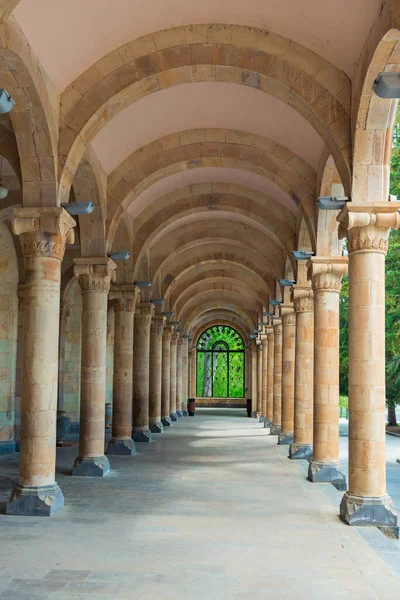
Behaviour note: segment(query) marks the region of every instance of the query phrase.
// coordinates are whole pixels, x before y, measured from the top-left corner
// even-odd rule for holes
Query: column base
[[[282,432],[279,435],[278,440],[278,444],[281,445],[291,445],[293,442],[293,432],[286,433]]]
[[[189,415],[189,414],[188,410],[183,410],[183,417],[188,417]]]
[[[251,418],[256,418],[257,414],[256,411],[252,411],[251,414]]]
[[[182,418],[183,417],[183,413],[182,411],[178,411],[178,409],[176,413],[178,417],[178,418]]]
[[[152,435],[150,429],[140,429],[138,430],[133,432],[133,440],[136,442],[143,442],[148,443],[152,441]]]
[[[261,415],[259,418],[259,422],[262,423],[263,423],[267,420],[266,419],[265,415]]]
[[[19,450],[17,443],[14,439],[9,441],[4,441],[0,442],[0,455],[18,452]]]
[[[136,452],[136,448],[134,443],[132,439],[111,439],[108,445],[106,453],[107,455],[128,456],[134,455]]]
[[[64,498],[62,492],[56,482],[52,485],[46,486],[22,486],[17,484],[12,493],[10,500],[6,505],[5,511],[7,515],[34,516],[51,516],[64,506]]]
[[[319,462],[312,460],[309,465],[308,472],[308,480],[315,483],[322,483],[320,482],[332,483],[333,486],[340,491],[344,491],[347,489],[346,476],[341,470],[341,465],[338,463],[329,463]]]
[[[354,495],[348,492],[344,493],[340,506],[340,516],[343,521],[349,525],[356,526],[368,526],[397,528],[398,522],[397,514],[394,506],[393,501],[389,495],[385,495],[380,497],[366,497]]]
[[[289,450],[289,458],[293,460],[300,459],[307,459],[311,457],[313,451],[312,446],[308,444],[304,444],[292,443]]]
[[[276,425],[272,425],[270,428],[270,435],[279,435],[281,431],[281,426]]]
[[[273,424],[272,421],[268,420],[268,419],[267,417],[264,423],[264,428],[271,428]]]
[[[72,476],[102,477],[106,476],[110,471],[110,465],[107,457],[103,455],[98,457],[85,457],[79,456],[75,459],[72,470]]]
[[[169,417],[163,417],[161,421],[162,425],[165,427],[170,427],[172,425],[171,421],[171,417],[167,416]]]
[[[170,416],[172,422],[177,422],[178,420],[178,414],[176,413],[172,413]]]
[[[163,431],[163,425],[161,421],[159,422],[157,422],[150,425],[150,431],[153,433],[162,433]]]

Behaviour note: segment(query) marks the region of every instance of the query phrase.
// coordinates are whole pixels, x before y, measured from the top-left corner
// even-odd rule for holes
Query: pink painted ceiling
[[[253,26],[269,30],[294,40],[323,56],[351,76],[355,63],[370,29],[380,10],[381,0],[201,0],[197,1],[191,0],[22,0],[14,11],[14,15],[50,77],[60,92],[83,71],[101,57],[123,44],[143,35],[171,27],[190,24],[221,23]]]
[[[317,170],[324,143],[311,125],[295,110],[283,102],[258,90],[243,86],[226,83],[199,83],[177,86],[152,94],[131,105],[115,117],[101,130],[92,143],[94,150],[104,168],[108,174],[122,161],[133,152],[148,143],[168,134],[189,129],[204,128],[219,128],[238,129],[270,138],[287,147],[302,158]]]

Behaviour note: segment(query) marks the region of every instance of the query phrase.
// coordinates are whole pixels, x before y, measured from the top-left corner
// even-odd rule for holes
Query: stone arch
[[[340,256],[342,253],[343,241],[338,238],[338,226],[337,217],[340,211],[329,211],[317,209],[317,231],[316,248],[318,256]],[[332,154],[325,159],[325,165],[321,160],[321,172],[319,184],[319,196],[345,196],[344,188],[332,156]]]
[[[250,312],[235,302],[235,298],[231,298],[224,301],[222,299],[217,302],[214,299],[210,300],[206,300],[203,304],[196,307],[188,307],[192,312],[182,314],[181,326],[190,331],[193,323],[197,320],[199,316],[208,312],[213,311],[223,312],[233,314],[245,322],[249,324],[249,330],[255,327],[258,317],[255,311]]]
[[[60,194],[68,194],[71,178],[87,145],[108,121],[131,103],[151,93],[176,85],[201,81],[222,81],[250,86],[277,97],[297,110],[315,127],[334,155],[344,179],[350,179],[350,82],[346,75],[320,56],[292,41],[259,29],[240,26],[211,24],[206,25],[181,27],[160,31],[133,41],[112,52],[83,73],[63,92],[61,100],[60,162],[64,165],[60,177]]]
[[[248,335],[245,328],[247,324],[240,322],[234,322],[229,319],[225,318],[226,319],[220,318],[222,319],[215,318],[215,315],[211,313],[211,314],[202,315],[203,319],[206,315],[207,320],[206,323],[199,323],[193,326],[192,338],[193,338],[192,342],[195,347],[200,337],[207,329],[216,325],[226,325],[238,331],[245,343]],[[225,315],[226,317],[229,315]]]

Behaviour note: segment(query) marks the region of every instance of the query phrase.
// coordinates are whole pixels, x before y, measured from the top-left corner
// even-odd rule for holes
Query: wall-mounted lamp
[[[279,281],[281,286],[284,287],[289,287],[295,284],[295,280],[284,279],[280,279]]]
[[[0,200],[5,199],[8,195],[8,190],[4,185],[0,183]]]
[[[91,214],[95,208],[94,204],[90,201],[86,202],[82,202],[62,203],[61,206],[71,215],[77,216],[78,215],[84,215]]]
[[[258,334],[259,332],[259,330],[257,329],[255,329],[253,330],[254,334]]]
[[[135,279],[134,284],[135,285],[141,289],[150,288],[151,286],[151,281],[136,281]]]
[[[282,304],[282,300],[273,299],[272,301],[271,299],[269,303],[273,306],[280,306],[278,305]]]
[[[310,251],[294,251],[293,250],[292,255],[297,261],[302,260],[308,260],[312,257],[314,253]]]
[[[0,89],[0,114],[4,114],[10,112],[14,105],[15,105],[15,101],[12,98],[6,91],[5,89]]]
[[[175,327],[179,326],[180,322],[181,321],[173,321],[175,322],[171,322],[171,325]]]
[[[183,328],[179,328],[178,327],[177,332],[182,334],[185,333],[185,329]]]
[[[167,311],[165,312],[161,312],[162,316],[167,317],[173,317],[175,313],[172,311]]]
[[[319,197],[317,202],[318,206],[321,210],[341,210],[349,200],[349,198],[344,196],[338,196],[336,197]]]
[[[274,314],[274,313],[269,311],[265,311],[264,313],[263,311],[263,316],[267,317],[275,315]]]
[[[378,97],[386,99],[400,98],[400,72],[380,72],[374,82],[373,90]]]
[[[162,298],[154,298],[156,299],[152,299],[149,301],[155,305],[162,305],[164,301],[164,299]]]
[[[252,339],[256,339],[258,336],[254,334],[250,334],[249,338]]]
[[[259,327],[262,327],[267,326],[267,323],[266,323],[259,321],[258,323]]]
[[[115,261],[122,260],[129,260],[130,256],[130,252],[128,251],[122,251],[118,252],[111,252],[107,253],[107,256]]]

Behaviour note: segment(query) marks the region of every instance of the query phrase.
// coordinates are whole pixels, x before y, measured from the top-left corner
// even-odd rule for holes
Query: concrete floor
[[[73,478],[68,475],[77,449],[60,449],[57,458],[57,479],[64,492],[66,507],[53,518],[25,518],[0,515],[0,599],[15,600],[107,599],[218,600],[346,598],[365,600],[398,598],[400,581],[379,557],[370,541],[360,530],[346,526],[338,519],[337,491],[329,484],[311,485],[304,477],[307,462],[287,460],[287,448],[277,446],[275,437],[269,437],[259,423],[244,417],[245,411],[203,411],[194,418],[186,418],[157,438],[152,445],[141,445],[135,457],[112,457],[113,472],[103,480]],[[0,456],[0,501],[6,499],[18,472],[18,455]],[[372,537],[392,545],[378,530]]]

